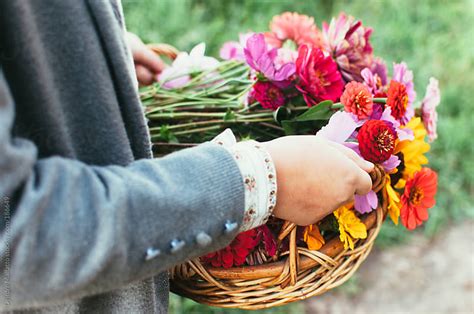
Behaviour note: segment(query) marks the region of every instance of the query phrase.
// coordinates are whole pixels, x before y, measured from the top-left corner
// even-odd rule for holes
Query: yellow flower
[[[384,198],[387,199],[388,203],[387,210],[390,217],[396,226],[397,224],[398,226],[398,222],[400,214],[400,196],[398,192],[394,190],[392,186],[391,187],[391,182],[390,175],[386,174],[386,181],[384,191]]]
[[[414,133],[414,140],[405,140],[397,143],[395,150],[395,154],[401,152],[403,156],[404,167],[402,171],[402,177],[396,185],[395,188],[403,188],[407,179],[413,176],[414,173],[422,169],[422,165],[428,164],[428,160],[424,154],[430,150],[430,145],[424,141],[427,133],[419,117],[414,117],[403,127],[411,129]]]
[[[319,228],[317,224],[313,224],[306,227],[305,226],[303,237],[304,241],[307,243],[309,251],[310,250],[319,250],[325,243],[324,239],[321,234]]]
[[[356,215],[352,209],[352,203],[341,207],[334,212],[334,214],[337,220],[339,225],[340,239],[344,244],[345,249],[349,248],[354,249],[354,239],[365,239],[367,236],[367,232],[366,227]]]

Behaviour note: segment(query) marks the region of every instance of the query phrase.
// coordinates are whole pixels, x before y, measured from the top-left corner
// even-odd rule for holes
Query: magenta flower
[[[320,101],[327,100],[337,101],[342,94],[344,87],[344,83],[336,63],[330,56],[325,56],[323,51],[318,48],[301,45],[298,50],[298,57],[296,61],[296,73],[299,79],[297,83],[296,87],[302,94],[308,106],[312,106],[317,105]]]
[[[295,62],[290,62],[279,66],[275,62],[278,53],[276,48],[269,49],[265,41],[264,35],[259,33],[251,36],[247,41],[246,46],[244,49],[245,58],[250,67],[261,74],[267,79],[275,83],[283,84],[287,83],[289,79],[295,72]]]
[[[422,117],[423,122],[428,134],[429,140],[430,142],[434,141],[437,137],[437,125],[438,115],[436,109],[440,102],[440,93],[438,81],[434,78],[430,78],[429,83],[426,90],[426,93],[421,105]]]
[[[285,97],[282,91],[274,84],[270,82],[264,81],[266,82],[258,81],[254,84],[252,91],[250,93],[250,98],[254,99],[260,103],[263,108],[275,110],[281,106],[285,105]]]
[[[329,25],[323,22],[323,38],[325,50],[328,51],[335,60],[341,72],[343,79],[347,82],[355,80],[356,81],[362,82],[361,70],[371,66],[373,57],[373,49],[369,40],[372,32],[371,28],[364,27],[360,21],[356,21],[354,17],[341,13],[337,18],[333,18]]]

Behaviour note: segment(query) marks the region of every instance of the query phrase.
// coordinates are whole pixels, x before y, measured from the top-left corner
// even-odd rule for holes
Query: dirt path
[[[432,241],[421,236],[415,236],[409,244],[380,251],[374,251],[358,272],[358,293],[354,297],[340,291],[309,299],[306,305],[307,313],[327,314],[349,313],[474,313],[474,220],[453,227],[439,234]]]

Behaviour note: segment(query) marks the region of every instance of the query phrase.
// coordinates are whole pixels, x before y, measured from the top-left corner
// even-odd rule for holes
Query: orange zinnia
[[[345,89],[342,95],[340,100],[344,107],[346,111],[355,114],[360,120],[368,118],[372,114],[373,110],[373,104],[372,95],[367,87],[363,84],[355,81],[351,81],[345,85]]]
[[[435,196],[437,189],[437,173],[428,168],[424,168],[414,174],[413,178],[409,179],[406,183],[404,193],[401,198],[402,205],[400,215],[402,223],[407,229],[412,230],[414,229],[428,219],[428,209],[434,206],[436,202],[435,200]]]
[[[303,239],[307,244],[309,250],[319,250],[325,243],[325,241],[323,237],[320,232],[319,228],[317,224],[313,224],[313,225],[306,226],[304,230]]]
[[[396,120],[402,121],[405,115],[407,110],[409,97],[406,89],[405,85],[402,84],[396,81],[392,80],[390,83],[389,88],[387,94],[387,104],[391,109],[392,115]]]

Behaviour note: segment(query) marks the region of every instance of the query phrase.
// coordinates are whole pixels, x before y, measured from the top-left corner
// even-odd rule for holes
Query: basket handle
[[[152,51],[158,55],[163,56],[165,56],[172,60],[176,59],[177,55],[179,54],[179,50],[173,46],[168,44],[160,43],[152,43],[154,44],[149,44],[147,45]]]

